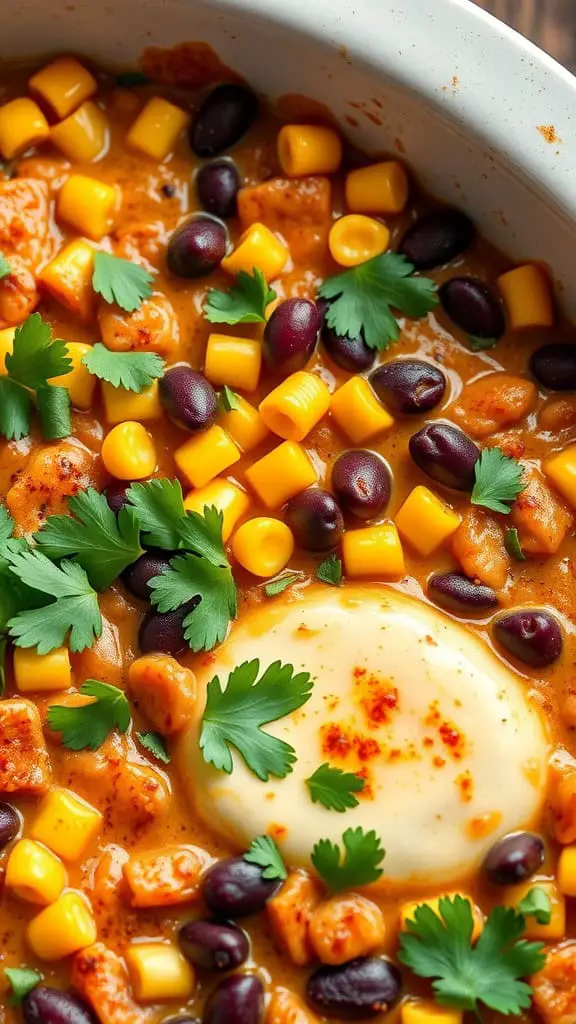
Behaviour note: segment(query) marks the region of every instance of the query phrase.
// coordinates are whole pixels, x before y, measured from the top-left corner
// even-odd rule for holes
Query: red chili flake
[[[365,667],[358,666],[353,669],[353,675],[356,680],[360,679],[366,675],[367,671]]]
[[[275,839],[280,841],[286,837],[288,831],[286,827],[278,824],[272,824],[268,830],[268,835]]]
[[[398,708],[399,697],[397,688],[387,689],[380,687],[375,692],[364,698],[360,702],[368,718],[370,724],[377,726],[390,721],[390,713]]]
[[[425,736],[423,740],[423,746],[429,748],[433,746],[434,744],[434,740],[433,738],[429,736]]]
[[[362,762],[373,759],[375,757],[380,753],[380,746],[374,739],[368,738],[363,738],[358,736],[355,743],[355,747],[358,758]]]
[[[439,735],[443,744],[450,749],[455,759],[461,759],[465,743],[464,737],[461,732],[457,729],[453,723],[443,721],[439,728]]]
[[[460,790],[461,799],[465,802],[470,802],[473,797],[473,780],[470,772],[466,771],[457,777],[455,781]]]
[[[346,757],[352,748],[351,738],[348,732],[343,730],[338,724],[334,723],[323,727],[324,737],[322,747],[324,754],[331,754],[340,757]]]
[[[389,760],[396,760],[401,757],[401,750],[397,748],[395,748],[390,750],[388,756]]]
[[[435,756],[433,759],[433,765],[438,768],[444,767],[446,764],[446,760],[443,758],[439,756]]]

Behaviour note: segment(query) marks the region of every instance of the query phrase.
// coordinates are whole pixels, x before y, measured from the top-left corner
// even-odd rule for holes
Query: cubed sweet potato
[[[132,994],[127,971],[124,961],[102,943],[97,943],[82,950],[75,955],[72,965],[71,984],[93,1009],[100,1024],[149,1024],[157,1019],[157,1013],[151,1008],[145,1008],[135,1002]]]
[[[98,486],[102,481],[102,470],[100,461],[92,452],[80,445],[67,442],[59,442],[41,448],[33,454],[25,468],[6,495],[6,504],[17,524],[25,534],[38,530],[49,515],[68,513],[68,497],[91,486]]]
[[[277,894],[268,901],[267,910],[274,934],[282,948],[286,950],[292,961],[299,966],[306,966],[315,958],[309,935],[309,923],[313,911],[322,898],[323,890],[319,883],[304,871],[291,872]]]
[[[273,178],[258,185],[241,189],[238,195],[238,211],[242,227],[246,228],[255,222],[262,222],[271,230],[280,234],[288,244],[294,263],[306,263],[325,254],[328,235],[332,223],[331,196],[331,186],[328,178],[311,176],[298,179]]]
[[[20,257],[28,269],[34,273],[42,263],[50,257],[53,244],[49,222],[49,192],[46,182],[32,178],[19,177],[5,181],[0,181],[0,251],[8,261],[15,256]]]
[[[279,988],[272,993],[265,1020],[267,1024],[320,1024],[319,1018],[309,1009],[297,995],[283,988]]]
[[[132,907],[150,907],[169,906],[191,901],[198,895],[200,877],[205,860],[200,850],[190,846],[184,845],[151,850],[144,854],[131,857],[124,866],[124,876],[130,890]]]
[[[573,516],[559,498],[553,493],[539,473],[535,469],[525,468],[523,480],[525,487],[513,504],[511,512],[511,522],[517,528],[521,547],[526,554],[549,555],[556,552],[573,524]]]
[[[10,272],[0,279],[0,329],[21,324],[34,310],[39,301],[39,295],[34,276],[20,257],[14,255],[9,264]]]
[[[506,582],[510,563],[510,559],[505,547],[502,530],[497,522],[489,515],[480,509],[472,508],[466,512],[460,525],[452,537],[452,550],[466,575],[496,589],[502,588]]]
[[[51,780],[51,765],[43,735],[39,711],[34,704],[25,699],[4,699],[0,703],[0,793],[10,793],[38,795],[45,793],[49,787]]]
[[[450,416],[459,426],[477,439],[487,438],[495,432],[520,421],[534,408],[537,397],[537,389],[533,382],[523,377],[501,372],[488,374],[466,385],[450,409]]]
[[[530,979],[533,990],[534,1006],[546,1024],[576,1024],[576,942],[570,942],[559,946],[552,947],[547,950],[545,966]]]
[[[189,722],[194,708],[196,697],[196,683],[194,675],[190,670],[182,666],[172,657],[161,654],[150,654],[137,659],[131,665],[128,672],[128,689],[134,702],[156,731],[165,736],[172,735],[182,730]]]

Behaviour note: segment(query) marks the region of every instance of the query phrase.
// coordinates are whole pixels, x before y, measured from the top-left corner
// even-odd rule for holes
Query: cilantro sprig
[[[252,773],[265,782],[272,776],[282,778],[289,774],[296,759],[294,748],[286,742],[263,731],[263,726],[286,716],[303,706],[310,698],[313,683],[309,674],[305,672],[295,674],[293,666],[276,662],[267,667],[259,678],[260,666],[259,659],[240,664],[231,672],[224,687],[217,675],[208,685],[199,744],[205,762],[211,764],[218,770],[231,774],[233,770],[232,748],[236,750]]]
[[[526,895],[518,904],[518,912],[525,917],[533,917],[538,924],[547,925],[550,923],[552,912],[552,906],[550,897],[547,891],[541,886],[535,886],[530,889]]]
[[[229,412],[237,410],[240,408],[240,403],[237,396],[233,390],[225,384],[219,393],[218,397],[219,405],[224,412]]]
[[[504,536],[504,544],[507,551],[516,561],[525,561],[527,560],[521,545],[518,531],[516,527],[511,527],[506,530]]]
[[[159,733],[152,731],[136,733],[136,737],[144,749],[148,751],[155,759],[165,764],[169,764],[171,759],[166,747],[164,739]]]
[[[366,885],[378,880],[383,872],[380,866],[385,856],[385,852],[375,831],[364,832],[362,828],[348,829],[343,833],[342,840],[344,856],[339,846],[328,839],[322,839],[314,846],[311,856],[312,864],[329,889],[334,892],[349,888]]]
[[[359,802],[355,794],[363,791],[366,781],[354,773],[349,773],[324,762],[306,781],[312,802],[321,804],[327,809],[342,813],[357,806]]]
[[[342,580],[343,571],[341,559],[334,554],[332,554],[317,567],[315,575],[318,580],[334,586],[338,586]]]
[[[161,613],[174,611],[196,598],[200,598],[199,602],[184,619],[182,625],[185,640],[193,651],[209,650],[224,640],[230,623],[237,616],[237,595],[236,586],[229,566],[216,566],[205,557],[199,557],[193,553],[187,553],[171,559],[169,567],[149,581],[150,599]]]
[[[68,499],[71,515],[56,515],[48,517],[43,527],[35,536],[40,551],[52,559],[71,558],[85,570],[92,586],[99,591],[109,586],[125,568],[144,553],[139,540],[140,526],[135,510],[125,505],[116,516],[110,508],[105,496],[90,488]]]
[[[242,271],[238,273],[235,285],[227,292],[211,289],[208,293],[204,309],[204,315],[209,322],[230,324],[265,322],[266,306],[276,298],[276,292],[268,286],[263,272],[258,268],[254,268],[252,274]]]
[[[125,311],[130,313],[140,308],[143,301],[151,296],[153,279],[151,274],[142,267],[130,261],[102,251],[95,251],[94,256],[94,268],[92,278],[92,285],[95,292],[103,297],[107,303],[115,304]]]
[[[177,550],[190,551],[209,560],[214,566],[227,566],[228,562],[222,538],[222,514],[213,506],[205,507],[203,514],[185,510],[181,485],[178,480],[155,479],[141,483],[135,483],[127,490],[127,500],[136,513],[147,545],[172,551]]]
[[[523,979],[539,970],[545,964],[544,943],[530,942],[522,938],[525,928],[525,917],[513,909],[500,906],[493,908],[476,943],[472,945],[473,919],[470,901],[459,895],[439,899],[438,914],[427,904],[419,905],[399,936],[400,948],[398,958],[418,976],[431,979],[436,1001],[441,1005],[472,1011],[478,1015],[481,1004],[504,1015],[519,1014],[531,1004],[532,987]]]
[[[122,733],[126,733],[131,721],[130,708],[124,692],[117,687],[90,678],[84,682],[80,688],[81,694],[94,698],[91,702],[77,707],[50,705],[47,715],[48,725],[52,730],[61,734],[62,744],[68,749],[76,751],[87,749],[95,750],[102,746],[105,741],[115,728]]]
[[[160,378],[164,375],[165,363],[161,356],[155,353],[137,352],[113,352],[101,343],[95,343],[87,354],[83,357],[82,362],[93,375],[117,388],[121,387],[129,391],[140,393],[151,386],[156,379]]]
[[[283,881],[288,877],[288,873],[277,845],[271,837],[264,835],[255,838],[252,842],[250,847],[243,857],[246,862],[254,864],[262,868],[262,878],[269,880],[279,880]]]
[[[268,597],[272,597],[280,595],[288,588],[302,579],[301,574],[289,572],[264,585],[264,591]]]
[[[362,335],[368,347],[382,351],[400,336],[400,327],[392,309],[412,318],[422,318],[438,304],[437,286],[430,278],[413,276],[414,266],[403,256],[393,253],[385,253],[324,281],[319,290],[320,297],[331,300],[325,313],[327,324],[340,336],[354,338]]]
[[[49,383],[50,379],[65,374],[71,370],[72,364],[64,341],[52,339],[51,327],[35,312],[16,328],[12,352],[5,356],[6,375],[0,377],[0,434],[8,440],[18,440],[30,433],[30,428],[34,396],[37,401],[43,434],[49,441],[67,436],[70,432],[70,401],[68,390]]]
[[[31,991],[41,983],[43,979],[43,975],[39,972],[31,968],[23,967],[16,967],[14,968],[4,968],[4,973],[10,984],[12,993],[8,1001],[8,1005],[13,1006],[19,1006],[27,995]]]
[[[514,459],[505,455],[499,447],[483,449],[474,467],[475,481],[471,496],[471,503],[498,513],[509,514],[511,503],[515,500],[525,487],[523,480],[523,467]]]

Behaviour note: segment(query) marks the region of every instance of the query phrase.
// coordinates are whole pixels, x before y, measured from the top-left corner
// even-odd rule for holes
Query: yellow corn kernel
[[[277,508],[294,496],[318,481],[318,477],[311,460],[305,450],[295,442],[285,441],[252,465],[245,473],[246,480],[254,490],[262,503],[269,509]]]
[[[232,551],[235,558],[243,568],[257,576],[269,578],[281,571],[288,563],[294,551],[294,539],[290,528],[282,521],[266,517],[260,517],[249,520],[241,525],[235,534],[232,543]]]
[[[397,528],[402,538],[408,541],[417,552],[425,557],[434,551],[450,536],[456,531],[461,521],[461,516],[425,486],[417,485],[408,496],[396,515],[395,520]]]
[[[209,336],[205,356],[204,376],[214,385],[226,385],[248,391],[254,391],[258,384],[262,361],[262,346],[259,341],[213,333]]]
[[[484,915],[480,909],[466,893],[449,892],[423,900],[417,900],[408,902],[402,905],[400,909],[400,928],[405,929],[408,920],[412,918],[417,907],[423,905],[430,907],[434,913],[439,914],[439,901],[442,896],[447,896],[453,898],[458,894],[469,901],[472,911],[473,923],[472,942],[477,941],[484,927]]]
[[[331,402],[331,413],[337,424],[354,444],[360,444],[388,431],[394,425],[394,419],[380,403],[367,380],[359,376],[352,377],[333,394]]]
[[[239,395],[235,395],[236,401],[238,407],[222,414],[219,420],[220,425],[234,440],[243,452],[249,452],[264,440],[269,432],[258,410]]]
[[[42,112],[35,102],[28,98],[23,97],[12,100],[0,107],[0,153],[4,159],[9,160],[13,159],[29,148],[45,141],[50,136],[50,128]]]
[[[531,889],[537,887],[543,889],[549,897],[551,905],[551,918],[549,924],[539,924],[533,916],[526,916],[526,924],[523,938],[530,939],[541,939],[547,941],[552,941],[564,938],[566,931],[566,906],[564,897],[559,890],[556,880],[533,878],[528,881],[518,885],[512,886],[504,890],[501,902],[505,906],[517,909],[519,904],[527,895]]]
[[[418,999],[410,999],[403,1002],[400,1009],[400,1016],[401,1024],[462,1024],[463,1018],[463,1011],[441,1006],[434,1003]]]
[[[240,459],[240,452],[233,440],[220,426],[214,425],[207,430],[191,438],[174,452],[174,458],[177,466],[193,487],[202,488],[213,479]]]
[[[561,452],[545,460],[542,465],[543,472],[567,501],[576,509],[576,444],[572,444]]]
[[[159,398],[158,381],[154,380],[152,384],[139,393],[134,392],[121,387],[115,387],[108,382],[102,382],[102,395],[106,420],[111,424],[118,424],[128,420],[145,421],[155,419],[162,415],[162,409]]]
[[[405,572],[403,549],[395,524],[388,522],[383,524],[345,532],[342,541],[342,551],[345,574],[353,578],[369,577],[396,580],[401,578]]]
[[[16,328],[14,327],[10,327],[0,330],[0,376],[7,376],[7,371],[5,361],[7,355],[12,354],[13,348],[13,344]]]
[[[230,481],[219,479],[211,482],[203,488],[189,492],[185,499],[184,504],[186,510],[202,514],[205,507],[215,506],[223,515],[223,524],[222,533],[223,541],[227,541],[239,519],[247,512],[250,505],[250,500],[246,492]]]
[[[330,394],[326,385],[319,376],[305,371],[297,371],[287,378],[264,398],[259,407],[260,414],[267,427],[279,436],[289,441],[302,441],[330,408]]]
[[[278,159],[283,172],[289,177],[331,174],[339,169],[342,159],[342,143],[339,135],[333,128],[311,125],[284,125],[279,132],[277,142]]]
[[[21,692],[35,692],[59,690],[69,688],[72,682],[70,658],[68,649],[64,647],[57,648],[44,655],[39,655],[36,648],[27,648],[15,647],[14,652],[14,678],[17,689]]]
[[[18,897],[29,902],[42,905],[49,905],[59,898],[67,882],[67,873],[62,861],[49,849],[29,839],[21,839],[15,844],[10,853],[6,867],[5,883]]]
[[[152,438],[143,425],[135,421],[126,421],[115,426],[107,435],[102,445],[101,456],[105,467],[110,474],[120,480],[139,480],[149,476],[154,472],[157,459],[155,446]]]
[[[551,282],[548,274],[542,266],[537,264],[526,264],[501,275],[496,281],[504,302],[510,326],[515,330],[530,328],[552,326],[554,322],[554,299]]]
[[[70,399],[73,406],[82,410],[89,410],[92,405],[97,379],[87,368],[81,360],[91,351],[91,345],[77,342],[66,342],[68,356],[72,362],[72,369],[67,373],[51,379],[50,384],[64,387],[69,391]]]
[[[102,110],[91,101],[86,101],[73,114],[51,128],[51,140],[55,146],[71,160],[77,163],[88,163],[94,161],[103,154],[107,147],[109,136],[108,120]]]
[[[73,173],[61,188],[57,200],[56,209],[57,217],[91,239],[97,241],[109,233],[113,225],[118,199],[116,188],[93,178]]]
[[[75,861],[82,857],[101,828],[103,817],[100,812],[70,790],[62,788],[55,788],[48,793],[43,802],[30,830],[31,837],[43,843],[57,855],[68,861]]]
[[[72,242],[57,254],[40,272],[39,281],[59,302],[86,321],[92,319],[96,303],[96,295],[92,286],[92,277],[94,265],[94,250],[86,241],[78,239]]]
[[[403,165],[396,161],[385,161],[351,171],[346,177],[345,190],[346,203],[349,210],[356,213],[398,214],[405,208],[408,199],[409,187],[407,175]]]
[[[241,270],[251,274],[256,266],[261,270],[268,281],[277,277],[284,268],[290,254],[288,248],[264,224],[256,222],[249,227],[242,233],[234,250],[221,261],[221,267],[230,274],[237,275]]]
[[[126,137],[126,142],[129,147],[137,150],[159,161],[164,160],[173,150],[179,135],[189,122],[189,115],[179,107],[159,97],[155,97],[149,100],[132,125]]]
[[[188,1000],[194,992],[195,980],[194,969],[175,946],[160,942],[139,942],[130,945],[125,955],[135,998],[139,1001],[148,1002],[162,1002],[166,1000]]]
[[[354,267],[385,252],[389,245],[390,235],[389,229],[383,224],[373,218],[357,214],[351,214],[339,218],[330,229],[328,242],[331,255],[336,262],[345,267]]]
[[[576,845],[562,847],[557,868],[557,879],[559,890],[563,895],[572,897],[576,896]]]
[[[97,933],[96,925],[90,909],[82,894],[74,891],[67,891],[58,899],[32,919],[27,929],[27,940],[34,954],[45,961],[58,961],[96,942]]]
[[[65,118],[97,91],[97,82],[90,72],[73,57],[61,57],[48,65],[34,75],[29,82],[30,89],[52,108],[53,112],[61,119]]]

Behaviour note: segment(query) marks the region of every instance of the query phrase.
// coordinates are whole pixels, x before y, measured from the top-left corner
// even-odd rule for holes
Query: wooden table
[[[516,28],[576,73],[576,0],[475,0],[478,4]]]

